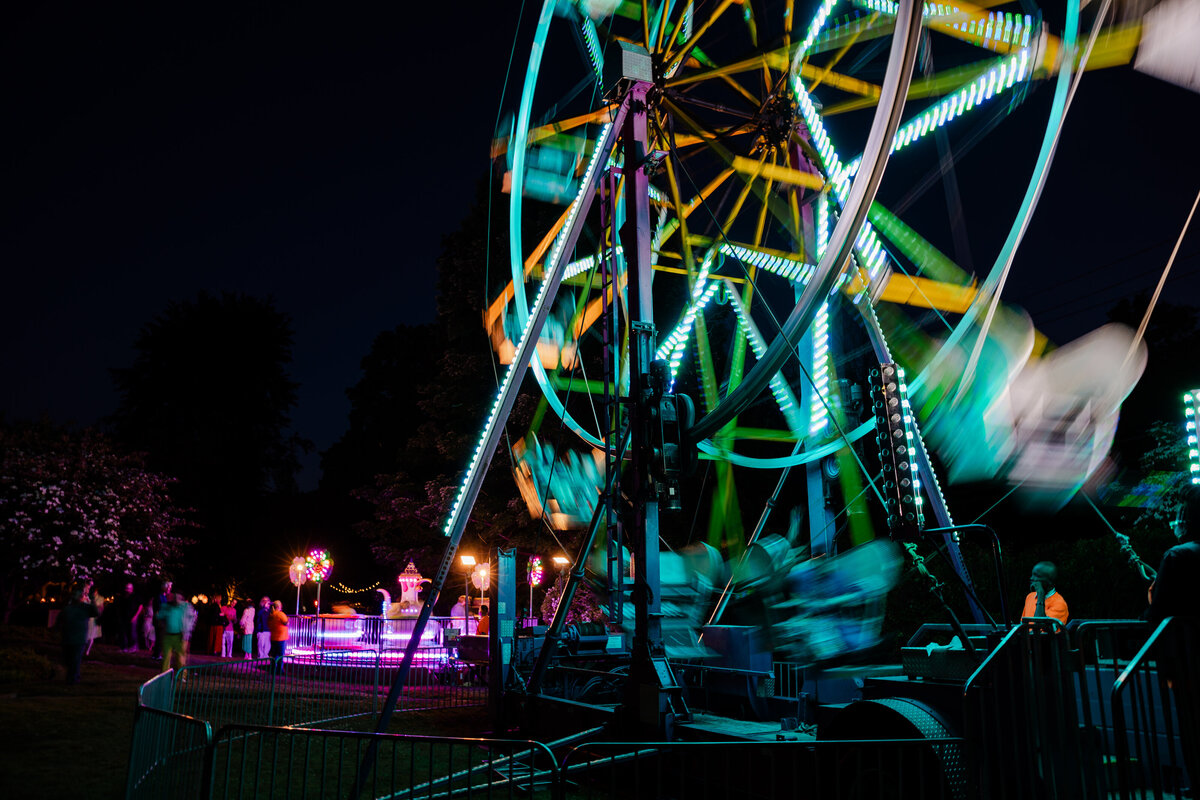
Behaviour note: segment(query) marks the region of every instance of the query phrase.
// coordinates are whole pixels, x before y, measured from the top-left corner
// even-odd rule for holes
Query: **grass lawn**
[[[140,663],[111,649],[97,646],[83,667],[81,684],[71,686],[65,682],[61,668],[54,679],[41,678],[0,684],[0,796],[11,799],[63,797],[122,798],[138,686],[157,672],[146,657]],[[34,645],[35,652],[55,659],[55,645],[48,643]],[[101,658],[119,663],[104,663]]]
[[[12,654],[20,653],[19,664],[31,659],[35,669],[20,676],[20,669],[0,670],[0,798],[15,800],[22,798],[83,797],[94,800],[123,797],[138,687],[158,671],[147,655],[130,656],[98,643],[84,663],[80,685],[66,685],[61,666],[51,678],[36,672],[39,662],[43,669],[60,661],[60,649],[52,634],[40,629],[0,628],[0,655],[9,654],[7,661],[0,656],[0,666],[13,661]],[[397,713],[392,719],[391,732],[449,736],[483,736],[487,722],[483,707],[433,711]],[[193,656],[191,663],[217,660]]]

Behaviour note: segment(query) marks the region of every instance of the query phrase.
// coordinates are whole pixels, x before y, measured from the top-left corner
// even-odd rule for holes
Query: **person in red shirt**
[[[1053,617],[1065,625],[1068,619],[1068,607],[1065,600],[1055,587],[1057,576],[1057,568],[1052,562],[1042,561],[1034,566],[1030,579],[1030,591],[1025,600],[1022,617]]]

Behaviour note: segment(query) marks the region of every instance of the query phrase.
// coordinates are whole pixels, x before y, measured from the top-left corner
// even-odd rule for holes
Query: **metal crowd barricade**
[[[1138,620],[1085,620],[1068,624],[1067,629],[1075,661],[1074,665],[1082,727],[1098,738],[1107,765],[1115,751],[1115,740],[1113,714],[1111,703],[1111,690],[1120,673],[1142,646],[1150,632],[1148,623]],[[1104,783],[1110,786],[1116,782],[1106,770]]]
[[[546,745],[526,740],[469,739],[252,726],[230,726],[219,731],[212,747],[207,796],[214,798],[253,797],[323,798],[352,796],[363,755],[373,742],[378,748],[373,768],[359,797],[395,799],[471,796],[498,798],[551,796],[558,783],[557,761]]]
[[[271,659],[238,660],[183,667],[172,682],[151,681],[142,689],[158,698],[156,707],[206,720],[218,727],[228,724],[285,725],[310,727],[335,723],[344,725],[355,719],[365,728],[379,711],[400,661],[397,653],[384,654],[374,650],[324,651],[278,663]],[[397,708],[410,711],[486,705],[488,689],[479,672],[457,662],[452,652],[442,647],[421,648]]]
[[[850,797],[863,799],[908,797],[959,800],[966,795],[962,782],[947,781],[945,759],[949,751],[961,751],[963,739],[916,739],[908,740],[641,743],[625,742],[592,743],[573,747],[561,758],[562,798],[684,798],[694,800],[737,798],[778,798],[786,800],[815,800],[819,798]]]
[[[416,623],[416,618],[378,619],[381,628],[380,639],[380,650],[385,651],[402,651],[406,648]],[[443,646],[442,632],[445,626],[446,618],[431,617],[422,634],[421,649],[435,648]],[[458,624],[461,626],[461,619]]]
[[[274,675],[272,658],[221,662],[187,666],[175,671],[171,701],[166,710],[208,721],[216,727],[234,723],[251,723],[272,724],[274,707]]]
[[[203,788],[208,768],[209,747],[212,741],[212,729],[208,722],[147,706],[140,705],[136,708],[126,784],[126,798],[156,800],[160,798],[207,798]]]
[[[307,655],[332,651],[377,650],[383,652],[404,650],[415,624],[415,616],[392,619],[374,616],[289,615],[289,650]],[[461,618],[431,617],[422,636],[422,648],[433,648],[445,646],[444,631],[449,628],[460,629],[464,623]]]
[[[380,656],[377,651],[327,652],[312,659],[286,662],[271,671],[273,675],[272,696],[273,706],[271,718],[268,722],[254,721],[259,724],[311,727],[330,724],[347,725],[355,721],[364,726],[371,725],[381,705],[381,679]]]
[[[139,687],[137,702],[138,706],[145,706],[164,711],[173,711],[173,672],[169,671],[155,676]]]
[[[983,798],[1102,797],[1106,792],[1101,740],[1096,730],[1081,725],[1076,670],[1067,635],[1056,619],[1035,617],[1015,626],[968,680],[964,690],[964,716],[971,764]]]
[[[1111,700],[1114,723],[1118,780],[1121,798],[1175,797],[1185,786],[1195,790],[1200,777],[1200,618],[1172,617],[1162,621],[1113,683]]]

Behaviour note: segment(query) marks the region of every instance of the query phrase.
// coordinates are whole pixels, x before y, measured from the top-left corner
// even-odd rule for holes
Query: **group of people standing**
[[[235,658],[235,642],[239,645],[242,660],[269,657],[280,660],[284,657],[289,636],[287,615],[282,609],[282,602],[263,596],[256,605],[246,601],[236,604],[225,603],[223,595],[216,595],[198,611],[178,593],[170,596],[171,582],[163,583],[163,594],[156,598],[155,623],[165,640],[163,648],[163,672],[172,667],[176,633],[182,635],[182,646],[178,653],[181,667],[186,661],[189,641],[198,622],[207,626],[204,654],[224,658]]]
[[[70,601],[61,613],[60,622],[63,638],[63,657],[69,683],[79,683],[82,659],[100,635],[102,615],[117,647],[124,653],[135,653],[144,648],[156,660],[161,658],[162,671],[186,665],[189,652],[225,658],[276,658],[275,668],[279,670],[288,642],[288,619],[280,601],[262,597],[257,604],[247,601],[226,603],[222,594],[200,603],[199,608],[174,589],[172,581],[164,579],[158,593],[145,601],[139,600],[130,582],[107,608],[89,580],[73,588]]]

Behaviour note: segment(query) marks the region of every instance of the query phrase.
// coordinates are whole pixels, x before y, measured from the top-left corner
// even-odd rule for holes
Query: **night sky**
[[[293,376],[302,386],[293,426],[323,450],[343,432],[349,407],[343,391],[360,377],[359,363],[375,335],[398,324],[427,322],[434,318],[435,261],[443,235],[456,229],[488,168],[488,152],[516,22],[516,6],[472,2],[470,14],[454,4],[388,4],[388,9],[354,14],[335,4],[147,4],[142,7],[32,3],[5,24],[2,50],[6,131],[3,227],[4,290],[0,302],[0,357],[4,378],[0,408],[10,420],[47,413],[54,419],[88,425],[114,410],[117,400],[107,369],[131,364],[137,330],[173,300],[191,299],[201,290],[270,295],[293,320],[295,337]],[[317,479],[317,453],[308,458],[301,484],[310,489]]]
[[[61,422],[92,424],[116,408],[108,368],[130,365],[138,329],[173,301],[228,289],[272,298],[294,320],[294,378],[302,385],[293,427],[323,450],[342,434],[349,408],[345,396],[375,335],[400,323],[422,323],[434,318],[434,264],[443,235],[457,228],[484,177],[520,3],[389,3],[384,9],[352,11],[340,4],[211,3],[123,5],[30,3],[8,13],[0,47],[6,138],[0,261],[5,279],[0,301],[0,409],[9,420],[46,414]],[[1154,285],[1200,184],[1196,133],[1200,97],[1123,67],[1086,76],[1067,124],[1047,190],[1018,258],[1008,299],[1023,304],[1051,337],[1061,342],[1101,323],[1113,302]],[[1026,177],[1039,131],[1013,121],[1026,142],[1009,157],[994,145],[970,156],[959,169],[966,218],[986,231],[971,239],[976,268],[989,265],[1012,210],[992,199],[994,186]],[[1185,241],[1168,288],[1168,300],[1200,304],[1200,223]],[[521,36],[507,108],[512,108],[530,40]],[[301,487],[315,487],[317,452],[307,458]],[[525,29],[540,3],[525,8]]]

